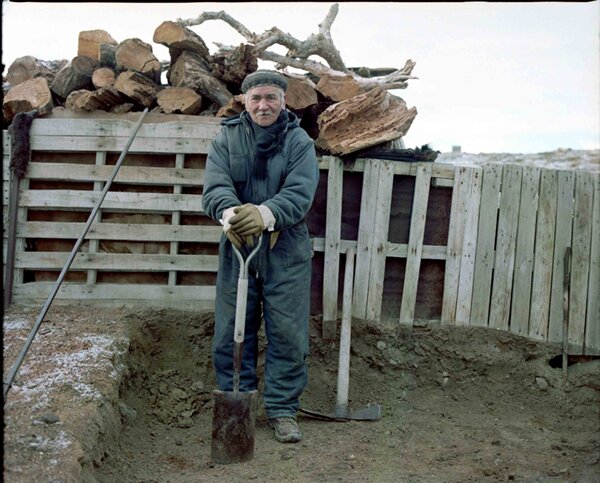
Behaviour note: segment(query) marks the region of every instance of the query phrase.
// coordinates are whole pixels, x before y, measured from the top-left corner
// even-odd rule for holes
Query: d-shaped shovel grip
[[[238,259],[240,267],[238,282],[236,305],[235,325],[234,328],[234,342],[238,343],[242,343],[244,339],[247,302],[248,282],[248,273],[249,263],[258,252],[260,248],[263,236],[261,232],[253,249],[245,260],[244,257],[240,251],[232,244],[233,251]]]

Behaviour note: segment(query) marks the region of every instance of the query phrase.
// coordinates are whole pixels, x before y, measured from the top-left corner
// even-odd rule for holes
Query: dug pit
[[[214,318],[212,313],[141,309],[108,309],[54,306],[50,309],[11,389],[4,408],[4,480],[8,482],[237,481],[367,481],[371,482],[422,481],[597,481],[600,467],[600,360],[587,360],[568,366],[568,383],[563,382],[563,370],[554,363],[561,349],[500,331],[471,327],[448,327],[430,321],[406,330],[394,324],[377,325],[353,320],[350,371],[350,408],[358,409],[373,403],[381,404],[382,419],[374,422],[329,422],[299,415],[303,442],[285,445],[274,441],[262,408],[258,414],[254,460],[247,463],[216,466],[209,457],[214,381],[210,349]],[[314,317],[310,326],[309,384],[301,400],[302,408],[330,414],[336,403],[338,342],[321,339],[321,319]],[[4,371],[5,377],[36,320],[37,308],[11,306],[4,314]]]

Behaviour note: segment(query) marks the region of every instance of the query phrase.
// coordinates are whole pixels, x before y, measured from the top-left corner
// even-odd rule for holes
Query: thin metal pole
[[[114,169],[88,219],[65,264],[32,329],[15,363],[12,367],[7,378],[3,383],[3,393],[4,403],[6,403],[6,397],[17,373],[45,316],[61,285],[63,280],[73,261],[89,229],[94,221],[100,207],[105,198],[132,143],[149,109],[145,108],[117,162]]]

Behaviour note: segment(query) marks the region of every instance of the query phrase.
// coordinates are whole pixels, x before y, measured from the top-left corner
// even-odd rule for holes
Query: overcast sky
[[[419,111],[404,141],[408,148],[428,143],[435,149],[446,153],[456,144],[469,153],[488,152],[531,153],[565,149],[599,149],[600,143],[600,0],[591,2],[466,2],[462,3],[340,2],[339,12],[331,31],[334,42],[347,66],[402,67],[407,59],[417,62],[412,74],[420,79],[411,80],[407,89],[391,91]],[[118,41],[136,37],[150,44],[159,60],[169,60],[168,48],[152,42],[154,30],[164,21],[195,17],[205,11],[224,10],[257,34],[275,26],[302,40],[314,33],[334,2],[156,3],[47,3],[2,1],[2,61],[5,71],[17,57],[29,55],[45,60],[70,59],[77,55],[78,33],[83,30],[104,29]],[[203,38],[212,53],[216,51],[215,42],[236,46],[244,40],[240,35],[220,20],[191,28]]]

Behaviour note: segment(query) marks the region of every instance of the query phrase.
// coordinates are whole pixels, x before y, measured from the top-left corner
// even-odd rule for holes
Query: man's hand
[[[231,229],[235,231],[237,235],[245,236],[258,234],[264,230],[265,228],[262,217],[258,208],[252,204],[246,204],[235,208],[234,211],[235,215],[229,219]]]
[[[241,251],[244,243],[244,239],[239,235],[231,228],[230,228],[225,232],[228,239],[238,250],[239,251]]]

